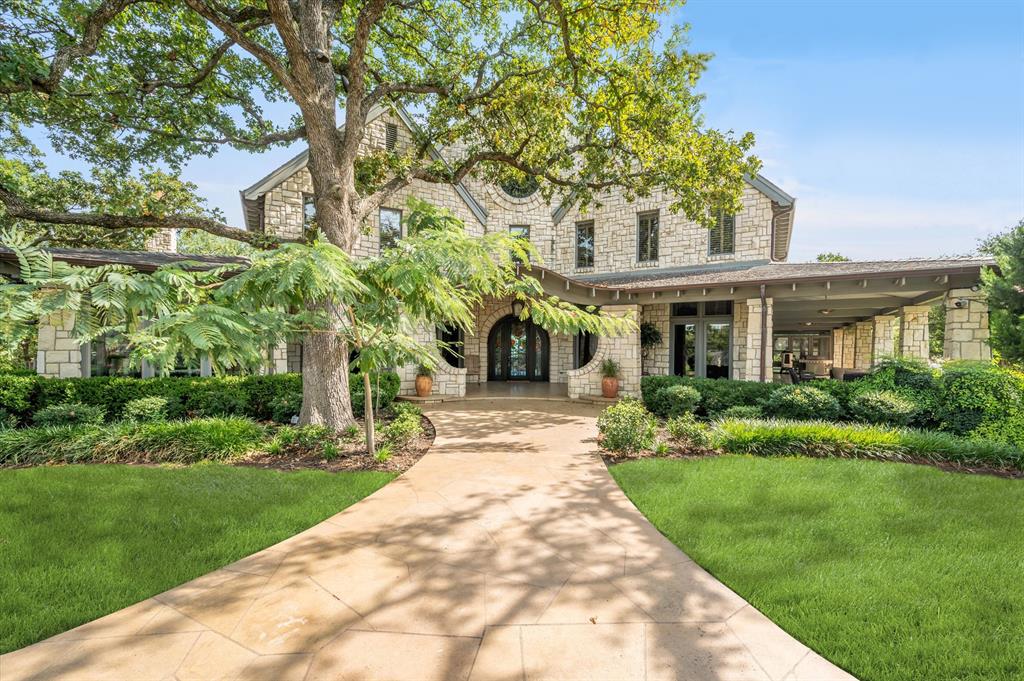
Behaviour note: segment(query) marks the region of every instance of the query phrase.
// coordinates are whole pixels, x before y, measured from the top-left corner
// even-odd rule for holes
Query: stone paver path
[[[432,451],[400,479],[321,524],[246,559],[123,610],[0,658],[1,679],[141,679],[393,680],[648,679],[815,681],[852,678],[789,636],[665,540],[625,498],[595,453],[596,407],[549,401],[482,401],[439,406],[429,411],[439,433]]]

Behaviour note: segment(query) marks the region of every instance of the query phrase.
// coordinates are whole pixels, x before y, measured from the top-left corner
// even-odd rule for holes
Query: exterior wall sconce
[[[522,317],[523,312],[524,308],[524,303],[517,299],[512,302],[511,307],[512,313],[517,319]]]

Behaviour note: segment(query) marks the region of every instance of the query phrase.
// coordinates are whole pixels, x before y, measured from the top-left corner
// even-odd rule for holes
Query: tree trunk
[[[364,391],[364,411],[365,429],[368,452],[371,456],[376,456],[376,450],[374,412],[371,389],[371,383],[369,374],[363,371],[362,376]]]
[[[300,423],[326,426],[339,432],[355,423],[351,405],[349,385],[349,349],[342,336],[327,332],[312,332],[305,335],[303,347],[303,398],[300,416]],[[332,306],[327,311],[333,329],[339,329],[344,323],[339,310]]]

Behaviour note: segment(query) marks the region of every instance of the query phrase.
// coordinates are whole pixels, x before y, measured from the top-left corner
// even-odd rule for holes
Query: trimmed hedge
[[[228,415],[246,416],[258,420],[269,420],[273,414],[275,403],[280,397],[293,396],[302,391],[302,374],[287,373],[261,376],[235,376],[200,378],[180,377],[161,377],[146,379],[118,376],[65,379],[0,374],[0,408],[15,416],[21,424],[30,423],[33,413],[52,405],[74,402],[102,408],[110,422],[122,418],[126,403],[143,398],[160,397],[167,400],[167,417],[171,419]],[[400,380],[395,372],[385,372],[379,377],[381,407],[390,406],[399,392]],[[354,412],[361,414],[363,406],[363,389],[361,377],[354,373],[350,378],[350,391]],[[378,380],[374,377],[374,388]]]
[[[163,462],[192,463],[204,460],[221,460],[245,453],[261,446],[267,435],[266,428],[250,419],[231,417],[148,423],[126,422],[104,427],[95,425],[34,428],[0,431],[0,465],[15,465],[49,463],[114,462]]]
[[[868,390],[856,394],[850,403],[849,410],[850,415],[856,420],[867,423],[897,426],[906,426],[910,424],[918,408],[914,402],[894,391],[880,390]]]
[[[689,386],[697,390],[701,398],[695,412],[698,415],[711,418],[717,416],[730,407],[756,405],[768,397],[778,386],[774,384],[724,379],[715,379],[684,377],[671,375],[652,375],[641,378],[641,396],[646,407],[654,414],[662,418],[670,417],[671,401],[669,396],[662,391],[666,388],[677,385]]]
[[[765,456],[789,456],[797,454],[820,457],[848,457],[899,460],[918,458],[934,461],[949,461],[969,465],[980,465],[1006,469],[1024,470],[1024,452],[1011,445],[984,440],[961,438],[947,433],[856,424],[840,424],[818,421],[727,420],[716,423],[713,432],[714,444],[729,453]]]
[[[966,434],[987,422],[1003,421],[1009,411],[1020,407],[1024,402],[1024,376],[1011,370],[997,367],[991,364],[976,362],[957,362],[947,364],[939,382],[941,393],[938,414],[942,429],[959,434]]]
[[[801,384],[799,385],[780,385],[765,401],[762,408],[765,413],[774,417],[799,420],[811,419],[832,420],[840,419],[843,415],[842,408],[839,402],[835,397],[812,386]]]

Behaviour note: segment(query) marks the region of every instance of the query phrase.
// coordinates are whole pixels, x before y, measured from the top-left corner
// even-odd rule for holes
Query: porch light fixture
[[[521,318],[524,309],[524,305],[522,301],[518,300],[514,300],[511,305],[512,314],[517,318]]]

